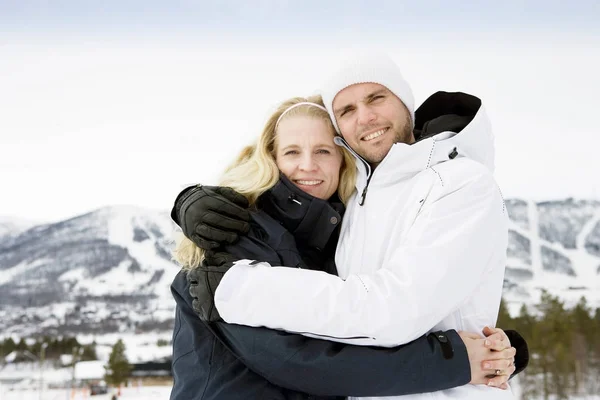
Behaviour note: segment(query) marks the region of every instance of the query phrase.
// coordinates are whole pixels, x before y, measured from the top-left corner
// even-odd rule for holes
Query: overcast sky
[[[482,98],[490,115],[496,137],[496,177],[506,197],[522,197],[540,200],[570,197],[600,198],[600,131],[595,120],[600,106],[600,50],[600,9],[596,2],[582,1],[566,6],[557,1],[505,2],[483,7],[465,1],[462,11],[441,1],[338,1],[334,2],[242,1],[36,1],[0,1],[0,215],[47,222],[64,219],[108,204],[132,204],[167,211],[180,188],[194,182],[213,183],[240,148],[255,139],[273,106],[291,96],[314,94],[321,80],[323,69],[342,49],[371,46],[387,50],[401,66],[419,104],[436,90],[467,91]]]

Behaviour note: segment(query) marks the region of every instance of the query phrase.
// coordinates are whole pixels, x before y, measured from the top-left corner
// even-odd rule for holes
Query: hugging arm
[[[440,332],[444,341],[435,335],[424,336],[404,346],[393,348],[381,348],[347,345],[264,328],[256,328],[219,322],[208,323],[201,322],[191,306],[193,299],[188,292],[190,283],[196,282],[181,272],[172,284],[172,292],[178,306],[179,332],[174,337],[174,348],[186,348],[193,355],[195,346],[202,346],[209,337],[200,338],[201,333],[206,334],[203,324],[241,361],[252,371],[278,386],[300,392],[324,396],[386,396],[430,392],[463,385],[471,381],[470,360],[464,343],[455,331]],[[189,364],[178,362],[173,364],[174,374],[189,374]],[[188,387],[196,385],[193,379],[186,379]]]
[[[408,234],[409,239],[397,248],[381,268],[368,268],[374,273],[350,275],[345,279],[319,272],[271,266],[259,263],[251,266],[236,264],[226,273],[215,292],[215,303],[224,321],[252,326],[262,326],[294,332],[304,332],[342,342],[363,345],[394,346],[410,342],[428,331],[463,302],[479,286],[490,258],[506,249],[498,245],[499,240],[506,240],[507,230],[502,198],[492,177],[483,173],[458,190],[424,206]],[[440,235],[440,226],[444,226],[444,232]],[[430,272],[435,265],[435,273]]]
[[[188,209],[195,211],[193,215],[188,217],[189,224],[205,234],[202,242],[194,241],[200,247],[208,241],[217,242],[221,245],[236,241],[238,236],[248,230],[245,223],[249,218],[244,204],[236,193],[232,193],[226,188],[209,188],[206,194],[197,198]],[[511,344],[518,350],[515,358],[516,374],[524,370],[528,363],[528,347],[526,342],[518,332],[507,330],[506,334]],[[210,300],[214,310],[214,291],[217,286],[213,286]],[[205,294],[209,289],[207,285],[200,288]],[[223,232],[227,232],[228,240],[223,241]],[[182,219],[186,217],[185,213],[178,210]],[[221,211],[215,211],[226,207],[226,215]],[[237,224],[232,223],[230,219],[237,219]],[[206,210],[212,211],[212,216]],[[220,273],[219,279],[224,274]],[[178,200],[183,196],[179,195]],[[204,319],[207,319],[205,314]]]
[[[424,336],[406,345],[394,348],[381,348],[347,345],[264,328],[256,328],[219,322],[214,324],[214,329],[248,367],[278,386],[311,394],[327,396],[390,396],[437,391],[467,384],[471,379],[467,352],[461,339],[454,330],[443,333],[454,353],[452,358],[445,360],[441,342],[434,335]]]

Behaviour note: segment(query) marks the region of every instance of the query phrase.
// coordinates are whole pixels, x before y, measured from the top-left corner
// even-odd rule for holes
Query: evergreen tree
[[[600,381],[598,378],[600,375],[600,308],[597,308],[592,319],[591,339],[590,348],[590,372],[587,381],[587,394],[596,394],[600,393]]]
[[[16,346],[16,350],[21,351],[29,350],[28,349],[28,347],[26,343],[24,338],[21,338],[17,344]]]
[[[78,341],[75,337],[66,337],[64,338],[63,338],[60,345],[63,350],[64,353],[69,353],[71,352],[73,348],[77,348],[81,347],[80,343]]]
[[[81,361],[91,361],[99,359],[97,357],[96,348],[94,344],[89,344],[91,345],[87,345],[83,346],[83,352],[81,356]]]
[[[498,319],[496,325],[498,327],[500,327],[504,329],[508,329],[512,327],[514,327],[514,322],[508,311],[508,309],[506,305],[506,302],[502,298],[500,305]]]
[[[57,338],[55,337],[49,338],[51,337],[47,337],[46,339],[49,344],[48,347],[47,352],[50,356],[59,358],[58,357],[62,354],[64,354],[59,347]],[[70,351],[69,351],[65,354],[69,354],[72,352]]]
[[[10,337],[4,341],[4,350],[6,355],[10,354],[11,353],[16,350],[16,344],[12,338],[13,337]]]
[[[535,328],[538,320],[530,313],[528,308],[524,303],[520,309],[518,317],[514,319],[514,328],[524,337],[528,344],[530,353],[530,360],[527,369],[521,373],[518,377],[521,389],[521,396],[523,400],[530,399],[538,399],[542,392],[539,380],[539,373],[540,369],[535,357],[533,356],[533,352],[537,347],[535,343],[536,336]]]
[[[36,341],[32,344],[34,345],[29,346],[29,351],[35,355],[37,356],[40,352],[42,346],[42,342],[38,339],[36,339]]]
[[[534,336],[534,342],[537,347],[536,352],[541,370],[543,381],[542,386],[544,398],[549,398],[552,394],[558,399],[568,399],[570,394],[575,387],[575,359],[571,350],[571,346],[573,342],[573,331],[569,313],[564,307],[564,303],[547,292],[543,291],[540,303],[537,307],[541,314],[541,320],[535,325]]]
[[[595,335],[591,311],[588,307],[586,297],[582,297],[578,304],[571,310],[572,329],[573,333],[572,350],[575,361],[575,382],[576,386],[575,393],[580,394],[586,393],[588,386],[587,379],[589,376],[591,364],[593,360],[592,347]]]
[[[112,349],[107,366],[105,366],[106,371],[105,378],[107,383],[118,386],[126,382],[130,374],[132,368],[127,359],[125,352],[125,345],[120,338],[115,344]]]
[[[597,308],[594,315],[592,323],[592,329],[595,334],[592,337],[592,348],[594,353],[597,358],[600,358],[600,333],[599,335],[600,329],[600,308]]]
[[[537,322],[536,317],[529,313],[529,310],[525,304],[523,304],[520,309],[519,316],[514,320],[515,325],[515,329],[520,332],[523,337],[529,342],[529,341],[533,340],[534,332],[534,328]]]

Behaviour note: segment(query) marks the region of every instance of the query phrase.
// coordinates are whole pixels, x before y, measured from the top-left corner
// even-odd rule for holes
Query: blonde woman
[[[429,392],[466,384],[488,382],[482,365],[491,352],[476,335],[448,331],[422,337],[404,346],[393,348],[379,348],[349,345],[321,340],[281,331],[216,322],[202,322],[219,319],[210,296],[193,298],[189,291],[191,282],[220,280],[220,267],[205,268],[229,261],[227,253],[236,259],[249,259],[336,274],[334,258],[344,206],[354,190],[355,178],[354,158],[334,144],[334,128],[320,97],[292,99],[282,103],[269,119],[256,144],[246,148],[225,172],[220,184],[235,190],[220,188],[221,200],[205,213],[204,218],[221,218],[220,225],[228,224],[227,217],[217,216],[238,209],[234,204],[251,207],[241,229],[248,232],[236,242],[206,253],[193,242],[201,241],[200,236],[181,239],[173,256],[183,267],[171,286],[177,305],[173,342],[173,367],[174,385],[170,399],[329,399],[350,396],[385,396]],[[178,198],[172,214],[175,221],[187,232],[185,219],[178,219],[211,188],[199,186],[186,189]],[[511,360],[516,351],[502,342],[500,332],[489,338],[497,351],[493,359]],[[223,241],[231,241],[220,231],[205,225],[204,230]],[[204,248],[216,247],[210,242],[202,242]],[[230,224],[240,223],[231,218]]]

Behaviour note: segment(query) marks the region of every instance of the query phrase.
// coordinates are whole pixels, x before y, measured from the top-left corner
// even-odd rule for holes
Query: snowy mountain
[[[0,240],[0,332],[26,334],[30,332],[62,333],[67,332],[104,332],[146,330],[153,328],[170,329],[173,317],[173,303],[168,286],[179,269],[170,259],[170,249],[175,227],[166,212],[150,211],[128,206],[119,206],[100,209],[90,213],[57,223],[37,226],[15,235],[9,235]]]
[[[9,236],[14,236],[36,225],[34,222],[5,216],[0,216],[0,240],[6,239]]]
[[[168,287],[179,268],[169,259],[176,227],[171,221],[167,212],[150,211],[130,206],[119,206],[101,209],[57,223],[37,226],[26,229],[17,227],[0,238],[0,333],[27,335],[35,333],[93,333],[165,331],[172,329],[174,304]],[[518,199],[506,200],[510,221],[508,260],[505,278],[505,298],[514,314],[522,303],[535,304],[543,288],[573,304],[584,294],[592,306],[600,308],[600,201],[572,200],[537,203]]]
[[[568,199],[561,201],[535,202],[516,199],[506,200],[510,221],[508,257],[504,289],[511,313],[516,313],[522,303],[533,304],[537,303],[542,289],[547,289],[551,294],[559,296],[570,307],[584,295],[592,307],[600,307],[600,201],[592,201]]]

